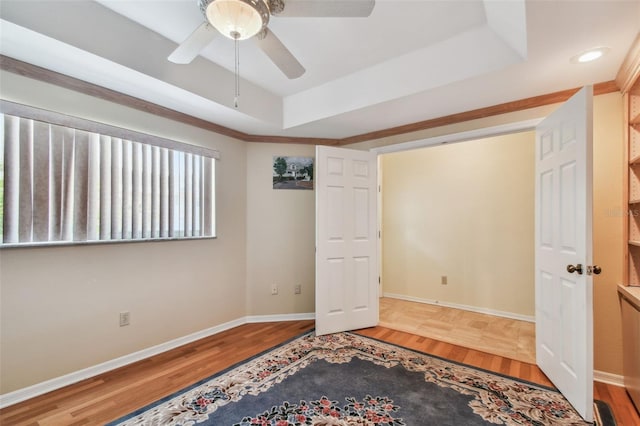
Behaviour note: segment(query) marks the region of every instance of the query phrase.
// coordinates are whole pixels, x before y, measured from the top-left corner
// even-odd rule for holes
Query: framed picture
[[[311,190],[313,190],[314,158],[309,157],[273,156],[273,189]]]

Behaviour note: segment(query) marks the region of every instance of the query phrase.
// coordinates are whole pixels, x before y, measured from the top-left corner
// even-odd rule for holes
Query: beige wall
[[[217,239],[195,241],[113,244],[66,247],[0,249],[0,393],[5,393],[88,367],[239,318],[246,316],[246,144],[220,135],[167,120],[5,72],[0,75],[3,98],[195,144],[218,148],[221,158],[217,165]],[[131,326],[119,328],[118,317],[121,311],[131,311]]]
[[[274,190],[272,186],[273,156],[304,156],[315,157],[315,147],[306,145],[294,145],[249,143],[247,149],[247,294],[248,311],[255,315],[301,313],[314,313],[315,272],[315,190]],[[274,296],[270,291],[273,284],[279,286],[279,294]],[[295,285],[302,285],[302,293],[298,295],[293,294]]]
[[[0,82],[3,98],[195,144],[201,144],[221,150],[221,159],[218,164],[218,238],[214,240],[44,248],[0,249],[0,393],[4,393],[87,367],[248,315],[300,313],[313,311],[314,192],[273,191],[269,183],[272,155],[313,155],[312,147],[282,144],[249,144],[1,71]],[[622,188],[622,109],[620,95],[610,94],[595,99],[595,256],[604,271],[595,283],[595,369],[621,375],[621,333],[615,286],[622,277],[622,218],[606,216],[607,208],[620,208]],[[350,146],[360,149],[484,127],[546,115],[554,107],[546,107]],[[118,312],[130,310],[132,325],[118,328]],[[269,290],[272,283],[280,285],[280,296],[270,296]],[[293,296],[294,284],[302,284],[303,295]]]
[[[534,317],[534,152],[535,136],[533,131],[466,142],[382,155],[383,197],[383,292],[392,294],[473,307],[518,316]],[[448,276],[448,285],[441,285],[441,276]]]
[[[623,236],[624,216],[610,213],[626,211],[622,206],[623,194],[623,166],[624,162],[623,109],[622,96],[618,93],[594,97],[593,201],[593,258],[595,263],[602,267],[602,274],[594,277],[594,364],[596,370],[618,375],[622,375],[622,340],[621,317],[617,294],[617,285],[623,281],[623,248],[625,242]]]

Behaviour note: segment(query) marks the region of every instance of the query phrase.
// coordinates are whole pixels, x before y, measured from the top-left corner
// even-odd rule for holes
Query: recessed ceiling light
[[[590,49],[574,56],[569,60],[573,63],[584,63],[593,61],[603,56],[611,50],[607,47],[599,47],[597,48]]]

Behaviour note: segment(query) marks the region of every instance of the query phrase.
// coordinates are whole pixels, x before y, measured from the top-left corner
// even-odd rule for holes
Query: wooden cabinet
[[[638,306],[633,295],[628,292],[628,286],[620,290],[620,301],[623,326],[623,359],[624,381],[625,386],[635,406],[640,409],[640,306]]]
[[[637,81],[625,95],[626,106],[625,117],[626,126],[625,135],[627,139],[628,179],[628,209],[626,213],[628,220],[628,232],[627,269],[625,285],[640,286],[640,81]]]
[[[628,145],[627,157],[628,159],[628,212],[628,278],[626,284],[634,286],[640,286],[640,82],[636,82],[629,92],[625,95],[628,110],[626,114],[627,118],[627,125],[626,134]]]
[[[636,73],[635,83],[629,85],[624,95],[625,103],[625,134],[627,146],[626,157],[626,167],[628,179],[628,189],[625,194],[628,209],[625,213],[627,217],[627,241],[625,261],[625,282],[618,287],[622,319],[623,343],[623,364],[624,384],[636,408],[640,410],[640,80]],[[640,67],[636,58],[636,68]]]

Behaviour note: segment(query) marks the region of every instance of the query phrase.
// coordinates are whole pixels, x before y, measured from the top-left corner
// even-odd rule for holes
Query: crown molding
[[[621,92],[626,93],[630,91],[635,82],[639,80],[640,74],[640,32],[632,44],[617,74],[615,81]]]
[[[208,130],[234,138],[243,140],[247,134],[194,117],[141,99],[69,76],[18,60],[4,55],[0,55],[0,69],[30,78],[55,85],[81,93],[152,114]]]
[[[341,139],[338,145],[343,145],[361,142],[393,136],[474,120],[528,109],[564,102],[582,88],[574,88],[548,94],[532,97],[468,111],[418,122]],[[598,83],[594,85],[594,95],[600,95],[619,91],[615,81],[607,81],[609,82]]]
[[[447,125],[455,124],[472,120],[564,102],[581,88],[575,88],[463,112],[404,125],[343,138],[314,138],[258,135],[245,133],[198,118],[128,95],[69,76],[21,61],[4,55],[0,55],[0,69],[34,79],[52,84],[128,107],[227,136],[246,142],[303,144],[316,145],[344,145],[414,132]],[[620,87],[615,80],[594,84],[594,96],[618,91]],[[640,55],[636,54],[636,69],[640,63]]]

